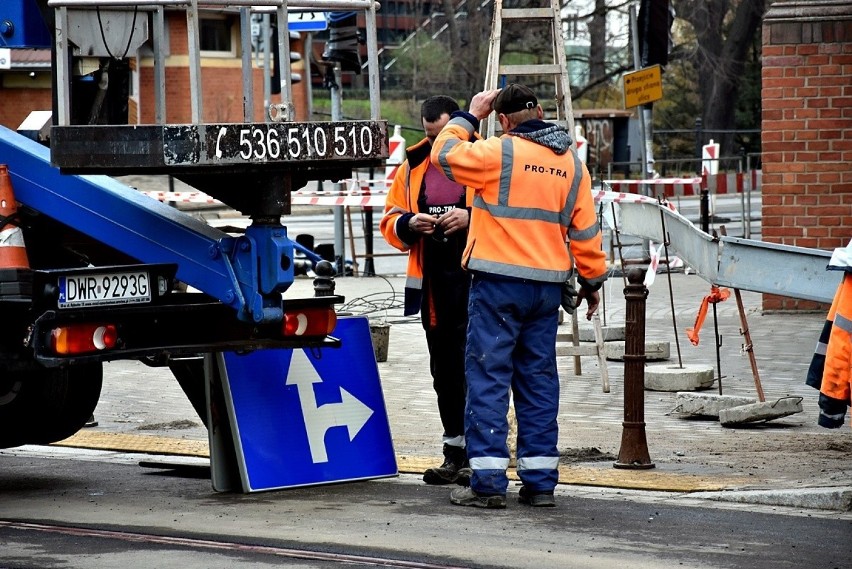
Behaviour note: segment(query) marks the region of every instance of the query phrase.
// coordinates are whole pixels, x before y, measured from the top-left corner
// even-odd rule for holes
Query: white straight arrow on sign
[[[329,462],[325,441],[325,434],[329,428],[346,425],[351,442],[373,414],[373,410],[367,406],[343,388],[339,387],[341,395],[341,403],[326,403],[318,407],[313,385],[323,381],[303,350],[297,349],[293,351],[285,385],[296,385],[298,392],[313,463]]]

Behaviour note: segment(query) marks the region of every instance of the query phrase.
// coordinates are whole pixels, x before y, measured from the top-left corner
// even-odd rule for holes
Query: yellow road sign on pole
[[[662,98],[662,90],[661,69],[660,65],[655,65],[650,67],[645,68],[623,74],[623,85],[624,107],[629,108],[653,102]]]

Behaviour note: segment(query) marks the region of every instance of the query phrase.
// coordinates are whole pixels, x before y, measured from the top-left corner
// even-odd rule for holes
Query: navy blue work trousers
[[[514,280],[477,273],[473,277],[469,301],[469,316],[465,366],[468,390],[466,399],[465,430],[468,456],[472,470],[471,487],[479,494],[505,494],[508,486],[506,471],[509,463],[507,416],[510,388],[513,396],[518,428],[517,453],[517,472],[524,485],[534,492],[552,491],[558,481],[557,417],[559,401],[559,385],[555,347],[561,292],[560,283]]]

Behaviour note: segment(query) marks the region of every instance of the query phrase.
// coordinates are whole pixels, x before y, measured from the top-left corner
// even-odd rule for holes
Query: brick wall
[[[13,73],[7,73],[2,79],[2,85],[0,85],[0,124],[14,131],[33,110],[50,110],[52,106],[52,90],[48,72],[41,72],[43,79],[38,81],[32,81],[24,74],[20,74],[22,78],[18,81],[9,80],[15,78]]]
[[[793,2],[775,2],[769,9],[764,20],[762,47],[762,156],[763,173],[762,238],[768,242],[829,250],[847,245],[852,237],[852,95],[852,3],[845,0],[809,0]],[[814,302],[764,294],[763,306],[764,310],[824,310],[824,306]]]
[[[203,111],[202,121],[210,123],[243,123],[242,95],[242,70],[237,67],[207,67],[202,69],[202,89]],[[167,123],[191,123],[191,108],[189,68],[181,66],[166,68],[166,99]],[[139,96],[140,124],[155,124],[154,73],[152,67],[143,66],[140,72]],[[265,111],[263,107],[263,69],[253,69],[254,122],[265,122]],[[303,81],[293,85],[293,102],[296,109],[296,121],[307,121],[307,82]],[[278,95],[273,95],[273,102],[281,101]]]
[[[201,87],[203,105],[202,122],[215,123],[243,122],[241,54],[233,58],[209,57],[202,58]],[[187,34],[186,21],[180,12],[169,19],[169,56],[166,60],[166,97],[167,123],[191,123],[190,79],[187,54]],[[141,125],[155,123],[153,59],[145,59],[141,65],[139,83],[138,108]],[[292,70],[301,73],[303,80],[292,86],[293,102],[296,112],[295,121],[308,121],[308,95],[309,75],[306,71],[304,61],[293,63]],[[264,122],[266,117],[263,103],[263,70],[255,67],[252,74],[255,122]],[[301,40],[291,45],[291,49],[303,50]],[[280,95],[272,95],[273,103],[280,101]]]

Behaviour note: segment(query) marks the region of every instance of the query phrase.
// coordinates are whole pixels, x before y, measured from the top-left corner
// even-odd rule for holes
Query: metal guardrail
[[[620,203],[620,231],[626,234],[651,240],[660,243],[667,240],[671,246],[697,274],[712,284],[744,290],[828,303],[832,302],[841,276],[838,272],[826,270],[831,255],[830,251],[770,243],[748,239],[723,236],[715,238],[702,231],[680,214],[656,203],[638,201]],[[666,234],[664,237],[661,215],[665,217]]]

